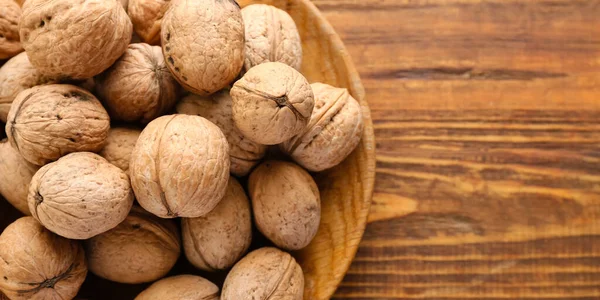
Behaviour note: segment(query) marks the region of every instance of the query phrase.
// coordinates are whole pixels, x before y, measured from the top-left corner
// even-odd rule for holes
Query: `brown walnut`
[[[111,128],[108,134],[105,147],[99,152],[99,155],[105,158],[109,162],[120,168],[129,175],[129,166],[132,152],[142,130],[130,127],[117,127],[115,128]]]
[[[14,0],[0,0],[0,60],[10,58],[23,51],[20,41],[19,34],[19,29],[18,25],[22,14],[21,7]]]
[[[162,20],[171,3],[171,0],[130,0],[128,6],[128,14],[132,21],[134,30],[143,42],[154,45],[160,45],[160,33]]]
[[[25,215],[31,215],[27,202],[27,198],[29,185],[34,174],[35,174],[39,167],[29,163],[11,146],[5,138],[4,140],[0,141],[0,194],[10,203]]]
[[[219,288],[211,282],[199,276],[189,275],[179,275],[165,278],[156,282],[138,295],[134,300],[219,300]]]

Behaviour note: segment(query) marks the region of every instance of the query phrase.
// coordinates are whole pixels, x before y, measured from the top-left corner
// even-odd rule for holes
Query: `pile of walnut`
[[[363,128],[360,104],[344,89],[321,83],[311,83],[299,72],[302,62],[302,45],[296,25],[287,13],[269,5],[251,5],[242,10],[234,0],[128,0],[26,0],[22,6],[13,0],[0,0],[0,59],[8,59],[0,69],[0,120],[6,124],[6,139],[0,143],[0,194],[25,215],[6,228],[0,236],[0,290],[10,299],[74,299],[89,272],[112,281],[131,284],[157,281],[135,299],[303,299],[304,276],[301,267],[290,254],[271,246],[249,252],[254,226],[279,249],[290,251],[306,248],[318,231],[321,214],[319,190],[310,173],[331,169],[347,157],[359,143]],[[201,276],[183,275],[165,278],[183,251],[190,264],[203,271],[230,270],[221,289]],[[265,154],[280,152],[278,160],[269,159]],[[280,150],[267,151],[270,146]],[[143,42],[131,43],[132,38]]]

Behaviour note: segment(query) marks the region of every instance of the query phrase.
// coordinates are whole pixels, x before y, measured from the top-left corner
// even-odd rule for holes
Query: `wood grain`
[[[313,0],[341,36],[362,78],[373,117],[377,147],[377,178],[369,222],[356,258],[334,299],[600,299],[600,0]]]

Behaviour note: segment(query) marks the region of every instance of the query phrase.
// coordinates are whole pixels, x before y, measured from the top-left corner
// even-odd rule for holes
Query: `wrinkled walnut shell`
[[[232,101],[228,91],[224,90],[210,96],[200,96],[193,94],[186,96],[178,103],[176,108],[178,113],[188,114],[201,116],[216,124],[222,131],[226,137],[229,144],[230,154],[230,172],[237,176],[246,176],[254,166],[259,163],[266,153],[267,147],[249,140],[237,129],[233,121],[232,114]]]
[[[0,0],[0,60],[10,58],[23,51],[20,41],[19,34],[19,29],[18,25],[21,17],[21,7],[14,0]]]
[[[22,91],[34,86],[54,82],[54,80],[40,73],[30,63],[26,53],[24,52],[15,56],[6,62],[0,69],[0,121],[5,122],[12,103],[16,96]]]
[[[87,239],[114,228],[125,219],[133,204],[133,194],[131,190],[128,176],[120,169],[96,154],[87,152],[79,152],[66,155],[57,161],[43,166],[33,177],[29,188],[28,199],[29,208],[34,218],[51,231],[71,239]]]
[[[200,269],[208,271],[214,271],[226,269],[234,265],[247,251],[252,239],[252,224],[249,201],[242,187],[235,178],[230,177],[226,194],[216,207],[209,213],[201,218],[182,218],[182,235],[184,248],[186,256],[193,265]]]
[[[53,84],[34,87],[21,92],[15,99],[7,117],[6,134],[13,147],[17,149],[24,158],[30,162],[40,166],[57,159],[66,153],[85,151],[97,152],[103,148],[110,126],[109,116],[98,100],[89,92],[76,86],[68,85]]]
[[[303,132],[288,141],[281,144],[281,149],[288,154],[299,164],[310,171],[321,171],[335,166],[342,162],[356,147],[359,143],[363,132],[363,122],[361,108],[358,102],[348,93],[347,89],[338,88],[322,83],[311,84],[315,98],[315,106],[309,123]]]
[[[265,247],[254,251],[250,253],[236,264],[227,276],[225,280],[221,296],[221,300],[277,300],[281,299],[292,300],[302,300],[304,288],[304,276],[300,266],[291,255],[275,248]]]
[[[160,117],[149,123],[142,132],[132,153],[130,165],[131,183],[137,199],[143,208],[162,218],[187,217],[193,218],[205,215],[211,211],[218,203],[226,192],[227,182],[229,178],[229,149],[226,138],[217,126],[202,117],[178,114]]]
[[[84,252],[79,242],[66,239],[56,235],[47,230],[32,217],[22,217],[7,227],[0,237],[0,290],[14,300],[74,299],[86,276],[87,270]]]
[[[100,277],[117,282],[132,284],[154,281],[164,277],[175,264],[180,254],[181,243],[178,228],[172,220],[162,219],[153,215],[139,207],[134,206],[125,220],[116,227],[85,241],[85,248],[88,261],[88,267],[90,271]]]
[[[254,4],[245,7],[241,11],[245,27],[245,54],[244,69],[247,70],[255,66],[265,62],[282,62],[300,71],[302,61],[302,46],[298,30],[295,23],[288,13],[271,5],[261,4]]]
[[[319,191],[317,185],[309,173],[294,163],[279,161],[267,161],[258,166],[251,174],[248,181],[248,187],[253,209],[255,221],[258,229],[268,238],[279,247],[289,250],[298,250],[307,246],[316,234],[319,226],[321,211]]]
[[[146,123],[157,117],[169,112],[173,107],[178,98],[179,86],[167,68],[159,46],[151,46],[144,43],[130,44],[123,55],[116,63],[103,73],[95,78],[97,95],[104,103],[112,119],[130,122],[139,121]]]
[[[161,31],[162,48],[168,67],[178,81],[189,91],[202,95],[211,94],[223,88],[233,81],[240,72],[244,62],[244,27],[239,6],[234,0],[197,0],[193,1],[181,0],[173,0],[162,22]]]
[[[110,67],[123,53],[130,41],[132,34],[132,24],[120,1],[92,0],[73,1],[69,0],[27,0],[24,5],[19,30],[21,42],[31,62],[41,73],[51,76],[84,79],[95,76]]]
[[[219,288],[211,282],[199,276],[189,275],[179,275],[162,279],[156,282],[138,295],[134,300],[219,300]]]
[[[249,139],[255,142],[266,145],[272,145],[281,143],[300,133],[307,125],[314,106],[313,92],[306,78],[296,70],[284,64],[277,62],[269,62],[258,65],[249,70],[241,79],[236,82],[231,90],[231,94],[233,101],[233,118],[238,129]]]
[[[39,167],[29,163],[11,146],[5,138],[4,140],[0,141],[0,194],[11,204],[25,215],[31,215],[27,202],[27,198],[29,185],[34,174],[35,174]]]
[[[109,162],[120,168],[129,175],[129,166],[132,152],[142,130],[128,127],[117,127],[115,128],[111,128],[108,134],[105,147],[99,152],[99,155],[105,158]]]
[[[162,20],[171,3],[171,0],[130,0],[128,6],[128,14],[132,21],[134,30],[143,42],[154,45],[160,45],[160,33]]]

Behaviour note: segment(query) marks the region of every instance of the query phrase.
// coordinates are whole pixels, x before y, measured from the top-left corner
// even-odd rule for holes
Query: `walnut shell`
[[[111,128],[108,134],[105,147],[98,153],[109,162],[122,169],[125,173],[129,175],[129,165],[131,157],[131,154],[139,137],[141,130],[129,127],[118,127],[114,128]]]
[[[302,46],[300,36],[295,23],[288,13],[271,5],[261,4],[254,4],[245,7],[241,11],[245,27],[245,52],[244,69],[247,70],[255,66],[265,62],[280,62],[288,65],[300,71],[302,60]]]
[[[29,163],[7,142],[9,141],[5,139],[0,142],[0,194],[10,203],[25,215],[31,215],[27,202],[27,198],[29,185],[34,174],[35,174],[39,167]]]
[[[22,91],[37,85],[56,82],[54,80],[38,72],[36,68],[32,66],[25,52],[23,52],[15,56],[6,62],[0,69],[0,121],[5,122],[12,103],[16,96]]]
[[[171,0],[130,0],[128,6],[128,14],[132,21],[134,30],[141,39],[143,41],[149,44],[156,45],[160,45],[160,33],[162,20],[171,3]]]
[[[120,120],[130,122],[138,121],[147,122],[170,111],[177,101],[179,90],[179,85],[168,70],[159,46],[153,46],[143,43],[129,44],[129,46],[121,58],[111,67],[103,73],[95,78],[97,95],[102,99],[111,117],[115,120]]]
[[[125,220],[116,227],[85,241],[84,245],[88,261],[88,267],[90,271],[100,277],[117,282],[133,284],[154,281],[164,277],[175,264],[180,254],[181,243],[178,228],[172,220],[162,219],[153,215],[139,207],[134,206]]]
[[[230,154],[230,172],[237,176],[245,176],[265,156],[267,147],[249,140],[237,129],[233,121],[232,114],[232,101],[228,91],[224,90],[209,96],[200,96],[191,94],[183,98],[177,105],[176,109],[178,113],[202,116],[217,125],[225,135],[229,144]]]
[[[173,0],[169,9],[163,19],[161,29],[161,37],[164,56],[170,70],[185,89],[198,94],[211,94],[220,90],[233,81],[240,72],[244,62],[244,27],[239,6],[234,0],[198,0],[194,1],[180,0]]]
[[[95,76],[108,68],[122,55],[130,41],[132,34],[132,24],[124,9],[119,1],[93,0],[82,0],[78,1],[68,0],[27,0],[23,7],[23,12],[19,26],[19,32],[22,44],[32,64],[43,74],[59,77],[68,77],[76,79],[84,79]]]
[[[317,185],[309,173],[294,163],[279,161],[267,161],[258,166],[251,174],[248,181],[248,186],[257,228],[269,239],[279,247],[289,250],[297,250],[306,247],[315,236],[319,227],[321,211],[319,191]]]
[[[14,0],[0,0],[0,60],[10,58],[23,51],[20,41],[19,32],[19,28],[18,26],[22,13],[21,7]]]
[[[71,299],[75,297],[87,274],[87,268],[83,248],[79,242],[66,239],[56,235],[47,230],[32,217],[22,217],[8,226],[0,236],[0,286],[0,290],[13,300]]]
[[[225,280],[221,296],[221,300],[276,300],[280,299],[293,300],[302,300],[304,288],[304,276],[300,266],[291,255],[275,248],[265,247],[254,251],[250,253],[236,264],[227,276]]]
[[[219,288],[211,282],[199,276],[189,275],[179,275],[165,278],[156,282],[138,295],[134,300],[219,300]]]
[[[110,126],[109,116],[98,100],[89,92],[81,88],[71,85],[53,84],[34,87],[23,91],[16,97],[7,118],[6,131],[9,140],[25,159],[36,165],[43,165],[59,158],[63,155],[71,152],[88,151],[97,152],[103,148]]]
[[[227,182],[229,178],[229,149],[226,138],[217,126],[202,117],[178,114],[160,117],[149,123],[141,134],[132,153],[130,165],[131,183],[137,199],[141,206],[152,213],[162,218],[187,217],[199,217],[207,214],[217,205],[226,192]]]
[[[225,196],[213,210],[205,216],[197,218],[182,218],[182,235],[185,253],[190,263],[200,269],[208,271],[214,271],[226,269],[234,265],[245,253],[249,248],[252,238],[252,224],[249,201],[242,187],[235,178],[230,177]]]
[[[34,218],[51,231],[71,239],[87,239],[114,228],[125,219],[133,204],[133,197],[128,176],[120,169],[96,154],[87,152],[79,152],[66,155],[57,161],[43,166],[33,177],[29,188],[28,199],[29,208]]]
[[[360,105],[349,93],[346,89],[338,88],[322,83],[313,83],[311,85],[315,98],[315,106],[309,124],[303,132],[280,145],[282,150],[293,158],[298,164],[311,171],[322,171],[338,165],[354,150],[359,143],[363,132],[363,119]]]
[[[249,139],[255,142],[266,145],[272,145],[281,143],[300,133],[307,125],[314,106],[313,92],[307,80],[296,70],[282,63],[276,62],[269,62],[258,65],[249,70],[241,79],[236,82],[231,90],[231,94],[233,101],[233,119],[238,129]]]

